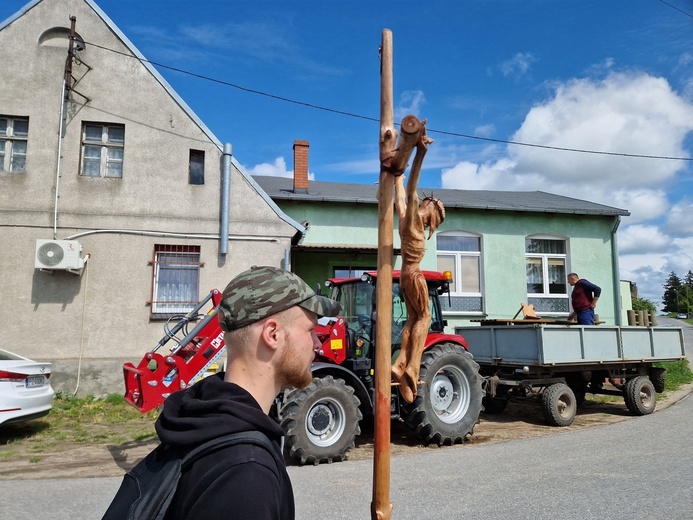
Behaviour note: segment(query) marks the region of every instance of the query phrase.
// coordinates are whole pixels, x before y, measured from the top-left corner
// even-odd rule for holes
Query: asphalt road
[[[394,506],[392,519],[443,519],[484,518],[495,519],[628,520],[649,519],[690,520],[693,516],[693,496],[690,491],[693,480],[693,396],[662,411],[610,425],[493,445],[461,446],[433,449],[392,458],[390,498]],[[68,520],[100,518],[120,482],[121,478],[92,478],[0,481],[0,519],[46,517],[52,520]],[[370,519],[372,463],[366,460],[311,467],[290,467],[289,472],[294,483],[298,519]]]
[[[557,432],[547,436],[498,444],[459,446],[433,449],[392,457],[390,497],[394,507],[391,519],[492,519],[631,520],[648,519],[689,520],[693,518],[693,441],[693,396],[649,416],[633,418],[619,423],[571,432]],[[121,478],[92,478],[0,481],[0,519],[46,517],[52,520],[100,519],[120,483]],[[312,467],[289,467],[295,489],[298,519],[369,519],[372,488],[372,462],[365,460]],[[671,319],[677,326],[684,326],[688,356],[693,352],[693,327]],[[661,327],[670,324],[660,320]]]
[[[686,352],[686,356],[688,360],[693,359],[693,325],[687,323],[686,321],[667,317],[656,316],[657,326],[668,327],[681,327],[684,332],[684,340]]]

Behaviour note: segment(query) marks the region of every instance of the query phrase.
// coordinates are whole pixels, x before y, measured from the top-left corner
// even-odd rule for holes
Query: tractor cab
[[[336,278],[328,279],[326,284],[330,289],[329,297],[342,303],[341,319],[345,328],[344,336],[346,360],[359,359],[358,367],[370,369],[375,349],[375,327],[377,326],[376,299],[377,272],[365,272],[360,278]],[[443,273],[431,271],[423,271],[429,287],[429,299],[432,317],[429,333],[443,333],[445,324],[440,308],[439,295],[449,292],[450,272]],[[400,271],[394,271],[392,293],[392,331],[391,342],[393,360],[398,355],[404,326],[407,320],[407,310],[399,283]],[[336,350],[336,342],[331,342],[331,351]],[[336,331],[332,330],[331,340],[335,339]]]

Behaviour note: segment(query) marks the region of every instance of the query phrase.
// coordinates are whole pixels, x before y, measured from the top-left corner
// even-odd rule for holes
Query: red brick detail
[[[309,142],[305,140],[295,140],[293,145],[294,155],[294,192],[307,192],[308,186],[308,176],[309,168],[308,164],[309,154]]]

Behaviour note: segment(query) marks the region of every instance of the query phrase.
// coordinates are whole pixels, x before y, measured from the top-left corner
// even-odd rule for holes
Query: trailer
[[[656,362],[677,361],[685,358],[683,329],[670,327],[649,327],[587,326],[534,322],[527,320],[483,320],[479,326],[455,327],[455,333],[464,337],[486,383],[483,401],[486,413],[501,413],[512,400],[538,399],[544,416],[548,423],[555,426],[569,426],[573,421],[579,405],[584,401],[586,393],[622,396],[629,411],[636,415],[645,415],[653,412],[656,404],[656,394],[664,391],[665,370],[654,366]]]

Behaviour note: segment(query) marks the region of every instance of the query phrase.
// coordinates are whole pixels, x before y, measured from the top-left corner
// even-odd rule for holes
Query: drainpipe
[[[612,231],[611,247],[612,249],[612,265],[614,281],[614,292],[615,298],[614,298],[616,310],[615,315],[615,322],[617,326],[622,326],[622,302],[620,288],[620,274],[618,254],[617,231],[621,221],[620,216],[617,216]]]
[[[288,271],[291,271],[291,262],[290,251],[289,249],[285,249],[284,253],[284,257],[282,261],[282,268]]]
[[[53,240],[57,239],[58,209],[61,169],[62,143],[64,133],[63,131],[64,127],[64,116],[65,102],[66,82],[64,78],[62,84],[59,129],[58,151],[56,172],[55,191],[54,209]]]
[[[230,183],[230,175],[232,152],[232,145],[226,142],[223,146],[222,177],[221,194],[220,236],[219,253],[224,256],[228,253],[229,215]]]

